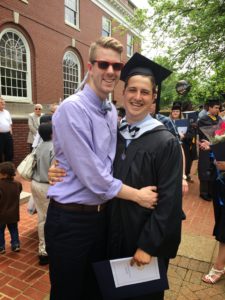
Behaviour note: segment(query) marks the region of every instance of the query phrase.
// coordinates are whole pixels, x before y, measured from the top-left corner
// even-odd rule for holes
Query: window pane
[[[2,94],[9,96],[20,97],[26,95],[27,98],[27,76],[25,72],[22,72],[22,70],[27,71],[27,51],[23,41],[18,34],[9,30],[9,31],[2,35],[0,42],[0,60],[1,74],[0,72],[1,83],[7,88],[2,88]],[[23,94],[20,89],[22,84],[24,89]],[[20,78],[24,78],[23,83],[21,82]]]
[[[133,54],[133,36],[129,34],[127,36],[127,56],[132,56]]]
[[[12,91],[13,96],[17,96],[17,89],[15,88],[13,88]]]
[[[5,87],[6,86],[2,87],[1,92],[2,95],[6,95],[6,88]]]
[[[102,17],[102,36],[110,36],[111,34],[111,20],[106,18],[107,17]]]
[[[65,20],[72,24],[76,26],[78,23],[78,0],[65,0]]]
[[[78,85],[80,81],[80,75],[75,76],[75,74],[80,74],[80,66],[79,61],[75,54],[71,52],[66,52],[63,59],[63,68],[64,88],[64,98],[68,97],[69,95],[73,94]]]
[[[65,0],[65,5],[71,9],[74,10],[76,9],[76,1],[74,0]]]

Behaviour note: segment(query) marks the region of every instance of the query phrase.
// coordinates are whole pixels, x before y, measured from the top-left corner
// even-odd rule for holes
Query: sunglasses
[[[98,68],[104,70],[106,70],[110,67],[108,66],[112,66],[113,70],[116,71],[121,71],[124,65],[122,62],[116,62],[114,63],[106,61],[100,60],[95,60],[91,63],[95,63],[95,61],[98,65]]]
[[[41,108],[35,108],[35,110],[41,110]]]

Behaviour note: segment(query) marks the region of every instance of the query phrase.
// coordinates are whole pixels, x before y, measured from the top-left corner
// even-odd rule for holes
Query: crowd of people
[[[221,170],[225,170],[225,162],[217,163],[212,160],[208,136],[204,134],[201,128],[218,124],[223,118],[218,100],[214,98],[208,101],[201,112],[195,112],[192,108],[186,111],[179,100],[173,103],[169,116],[164,116],[155,110],[158,106],[157,87],[172,73],[168,70],[136,52],[125,65],[121,61],[123,46],[118,40],[110,37],[102,37],[91,45],[89,53],[88,76],[83,88],[63,101],[61,105],[51,104],[51,114],[42,114],[42,104],[34,104],[34,112],[30,113],[28,119],[29,132],[27,142],[31,151],[35,149],[36,161],[31,184],[32,197],[38,214],[38,256],[40,265],[48,264],[51,284],[50,299],[103,299],[92,267],[93,263],[107,259],[131,257],[131,265],[143,266],[150,263],[153,256],[157,257],[167,271],[170,258],[175,258],[180,243],[182,220],[186,218],[182,208],[182,197],[192,182],[191,173],[192,162],[198,158],[198,174],[200,182],[199,196],[208,202],[213,199],[216,225],[213,233],[219,242],[219,251],[217,260],[211,270],[203,279],[206,283],[216,283],[225,273],[225,223],[224,204],[218,205],[218,188],[216,172],[224,180]],[[20,251],[20,245],[18,229],[19,213],[19,196],[23,186],[14,179],[12,122],[9,112],[4,109],[4,99],[0,99],[0,253],[5,254],[4,230],[7,226],[11,235],[11,246],[13,251]],[[107,100],[119,80],[124,81],[123,98],[123,108],[117,108]],[[126,298],[142,300],[147,299],[164,299],[164,290],[146,294],[142,291],[138,297]],[[224,185],[220,185],[220,201],[225,199]],[[14,198],[14,209],[12,215],[7,214],[12,204]]]

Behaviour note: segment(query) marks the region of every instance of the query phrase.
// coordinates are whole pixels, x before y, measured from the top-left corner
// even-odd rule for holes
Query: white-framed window
[[[127,34],[127,56],[130,57],[133,55],[134,49],[134,39],[132,35],[131,34]]]
[[[79,0],[64,0],[65,8],[65,20],[66,24],[67,24],[76,28],[79,28]]]
[[[20,32],[13,28],[8,28],[0,32],[0,94],[2,94],[7,101],[11,101],[32,102],[31,83],[31,74],[30,53],[30,49],[28,44],[24,36]]]
[[[67,51],[64,56],[63,59],[63,70],[64,90],[64,99],[73,94],[77,88],[80,82],[81,76],[81,69],[80,62],[76,54],[71,51]]]
[[[107,36],[111,36],[111,20],[103,16],[102,19],[102,36],[109,37]]]

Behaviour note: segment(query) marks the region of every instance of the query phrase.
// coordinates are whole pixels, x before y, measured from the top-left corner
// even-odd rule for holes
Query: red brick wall
[[[76,53],[80,59],[82,77],[86,69],[88,58],[88,51],[91,43],[101,36],[102,26],[102,16],[110,17],[90,0],[80,0],[80,29],[77,30],[65,24],[64,17],[64,0],[29,0],[28,5],[18,0],[0,0],[0,31],[7,27],[13,27],[22,33],[29,44],[31,53],[32,95],[31,103],[40,103],[47,104],[59,101],[63,96],[63,80],[62,63],[65,52],[70,49]],[[28,148],[26,142],[28,129],[26,120],[15,119],[13,124],[14,132],[15,163],[18,164],[25,156],[28,152]],[[126,62],[127,58],[126,53],[126,35],[122,36],[118,32],[113,32],[113,36],[120,40],[124,45],[123,61]],[[123,84],[119,83],[114,93],[114,97],[120,106],[122,102],[122,94]],[[19,12],[19,24],[14,24],[13,11]],[[75,48],[71,48],[72,38],[77,42]]]
[[[29,4],[25,4],[21,1],[15,0],[8,1],[2,0],[0,6],[0,31],[7,27],[13,27],[22,33],[29,43],[31,52],[32,78],[32,103],[50,103],[58,101],[61,97],[63,100],[63,81],[62,62],[64,54],[67,50],[71,49],[77,54],[80,59],[82,71],[82,76],[86,70],[88,56],[89,45],[101,35],[102,27],[102,16],[107,16],[107,13],[103,11],[90,0],[84,0],[80,1],[80,30],[77,30],[64,23],[64,0],[38,0],[28,0]],[[118,31],[112,35],[119,39],[124,45],[123,61],[127,61],[126,50],[126,35],[122,36]],[[20,13],[19,24],[15,24],[13,18],[13,11]],[[117,99],[121,94],[121,85],[115,91]],[[72,38],[76,39],[76,49],[71,47]]]
[[[23,119],[21,120],[13,120],[13,131],[14,151],[14,162],[16,166],[20,163],[29,152],[29,147],[27,143],[28,129],[28,121],[27,119]]]

